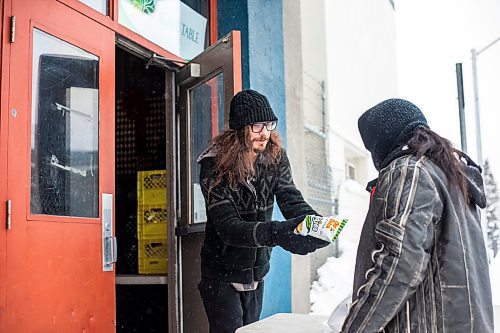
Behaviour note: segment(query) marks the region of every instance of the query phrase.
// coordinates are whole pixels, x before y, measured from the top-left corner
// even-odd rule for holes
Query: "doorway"
[[[116,50],[116,66],[115,87],[116,91],[115,142],[115,164],[116,214],[115,233],[118,240],[118,254],[116,268],[116,306],[117,332],[164,332],[168,330],[169,321],[168,310],[168,284],[167,280],[168,268],[167,229],[167,197],[171,192],[167,178],[171,176],[167,154],[167,127],[173,111],[171,81],[173,73],[159,66],[147,66],[149,60],[117,45]]]
[[[118,35],[115,53],[115,194],[115,233],[118,245],[116,269],[116,332],[206,332],[208,328],[202,304],[196,286],[200,278],[199,249],[202,243],[205,224],[202,212],[204,208],[198,192],[197,167],[194,161],[211,137],[221,129],[229,111],[229,102],[235,91],[241,90],[240,33],[234,30],[184,66],[164,58],[156,56],[141,46]]]

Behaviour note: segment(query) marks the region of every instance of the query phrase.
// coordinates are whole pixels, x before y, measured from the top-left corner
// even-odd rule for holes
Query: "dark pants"
[[[253,291],[238,292],[229,282],[203,278],[198,285],[200,293],[208,319],[210,328],[210,333],[234,333],[237,328],[258,321],[262,307],[264,281],[260,282],[257,289]]]

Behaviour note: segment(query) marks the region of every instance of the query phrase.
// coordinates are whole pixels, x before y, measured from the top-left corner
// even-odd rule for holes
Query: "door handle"
[[[6,229],[9,230],[11,229],[12,211],[12,202],[11,200],[7,200],[6,203]]]
[[[113,236],[109,237],[105,238],[103,261],[103,267],[111,267],[112,269],[112,264],[117,262],[117,238]]]
[[[117,237],[113,237],[115,236],[111,237],[108,237],[108,241],[110,242],[110,246],[109,244],[111,250],[110,252],[109,263],[116,263],[117,261],[118,250],[117,249]]]
[[[117,260],[117,244],[116,237],[113,236],[113,195],[104,193],[102,195],[102,271],[113,271],[113,265]]]

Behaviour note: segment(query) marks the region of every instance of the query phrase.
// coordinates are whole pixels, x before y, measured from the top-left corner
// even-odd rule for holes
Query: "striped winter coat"
[[[479,207],[484,208],[485,198],[480,172],[471,161],[463,166],[467,176],[470,200],[468,204],[458,187],[448,182],[444,172],[424,156],[418,160],[413,156],[402,156],[394,160],[386,167],[381,170],[362,232],[357,256],[352,306],[344,323],[343,332],[358,332],[362,333],[379,332],[465,332],[486,333],[493,332],[493,315],[487,256],[480,221]]]

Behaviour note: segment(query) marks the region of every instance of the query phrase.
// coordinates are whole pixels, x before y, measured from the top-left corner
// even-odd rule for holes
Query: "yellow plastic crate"
[[[145,205],[149,205],[166,204],[166,186],[167,182],[166,175],[166,170],[155,170],[151,171],[139,171],[137,174],[137,200],[139,206]]]
[[[150,237],[161,238],[166,238],[167,232],[167,212],[165,204],[159,204],[155,205],[146,205],[138,206],[137,213],[137,228],[138,238]]]
[[[164,238],[154,238],[150,239],[138,239],[138,274],[166,274],[168,269],[167,248],[167,240]]]

